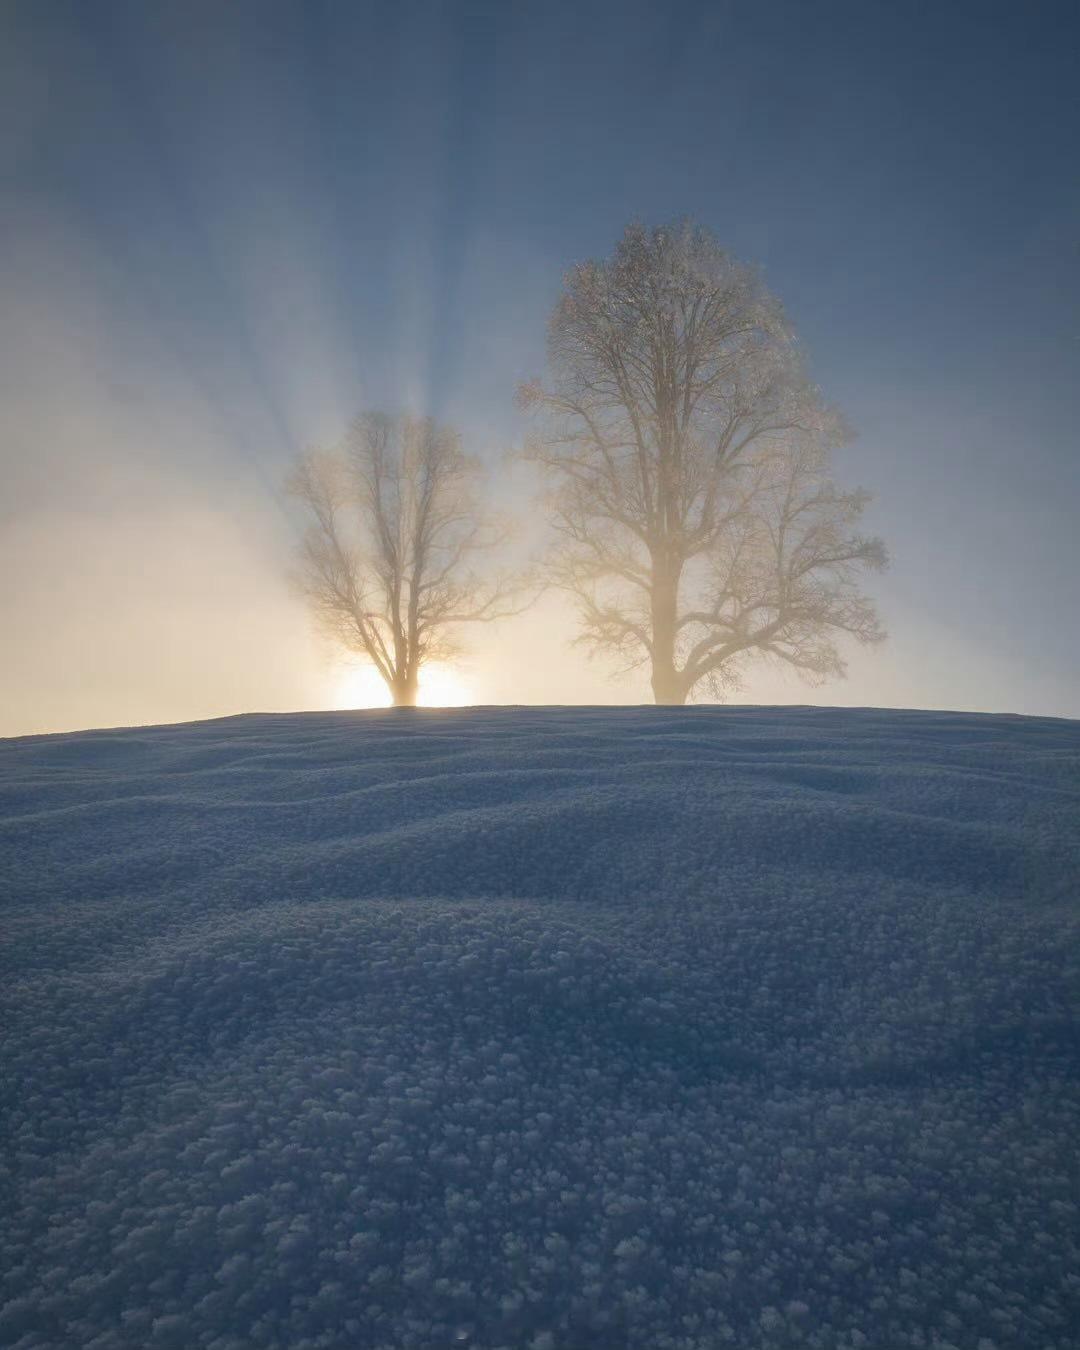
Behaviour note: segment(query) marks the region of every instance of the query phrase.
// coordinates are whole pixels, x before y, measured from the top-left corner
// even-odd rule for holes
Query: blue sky
[[[0,17],[0,464],[7,487],[0,504],[1,620],[16,652],[4,673],[5,732],[317,703],[326,699],[325,662],[285,581],[290,527],[278,488],[298,445],[330,437],[360,407],[418,405],[456,422],[472,444],[492,455],[521,439],[513,385],[543,370],[544,326],[566,266],[608,252],[627,221],[697,217],[740,257],[758,262],[795,320],[816,377],[860,432],[837,467],[876,494],[871,523],[887,539],[895,564],[876,588],[892,642],[853,659],[850,681],[813,692],[765,673],[747,699],[971,707],[1080,716],[1080,589],[1074,536],[1080,501],[1080,187],[1075,59],[1080,18],[1068,4],[112,4],[8,3]],[[566,618],[548,607],[472,656],[471,691],[484,699],[637,701],[644,694],[566,651]]]

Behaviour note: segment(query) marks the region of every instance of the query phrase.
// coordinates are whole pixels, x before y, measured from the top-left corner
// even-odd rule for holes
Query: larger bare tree
[[[805,375],[784,313],[753,270],[735,261],[702,228],[683,224],[649,231],[637,224],[627,228],[611,260],[580,264],[569,273],[549,326],[550,384],[535,382],[518,391],[521,404],[547,414],[527,453],[551,474],[554,525],[560,536],[550,579],[575,595],[580,611],[583,641],[593,650],[617,654],[628,668],[647,663],[656,702],[679,705],[699,690],[721,694],[751,655],[772,656],[815,680],[845,672],[838,637],[873,643],[883,636],[872,604],[859,590],[860,573],[886,563],[882,542],[856,531],[867,494],[837,489],[828,477],[828,450],[843,440],[843,425]]]
[[[485,578],[477,569],[479,557],[500,539],[480,505],[481,466],[463,452],[457,433],[426,418],[370,413],[355,419],[337,448],[305,452],[289,480],[290,491],[307,507],[309,525],[301,545],[301,580],[321,624],[348,648],[364,654],[385,681],[396,706],[415,706],[422,664],[454,654],[454,631],[459,624],[491,621],[516,611],[514,584],[504,577]]]

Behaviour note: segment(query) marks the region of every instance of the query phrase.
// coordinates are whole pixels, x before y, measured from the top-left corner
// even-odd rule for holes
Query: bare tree
[[[422,664],[454,654],[453,630],[459,624],[491,621],[517,611],[511,601],[516,588],[505,577],[483,578],[476,569],[478,556],[499,542],[501,536],[482,511],[479,498],[481,471],[478,461],[464,453],[456,433],[425,418],[368,414],[356,418],[338,447],[305,452],[289,480],[290,491],[306,505],[310,523],[301,545],[301,580],[322,625],[350,649],[364,653],[384,680],[396,706],[415,706]]]
[[[550,385],[534,382],[519,389],[520,404],[544,413],[543,430],[529,441],[527,455],[550,474],[554,525],[559,537],[549,579],[576,596],[583,642],[594,651],[616,653],[628,668],[648,663],[656,703],[680,704],[695,693],[737,684],[741,666],[755,653],[784,661],[813,681],[844,673],[840,634],[867,643],[883,638],[873,605],[858,589],[860,572],[885,566],[884,545],[855,531],[867,494],[841,491],[828,478],[828,451],[844,439],[843,425],[803,373],[791,328],[754,270],[734,261],[704,229],[681,224],[649,231],[637,224],[627,228],[610,261],[583,263],[570,271],[549,325]]]

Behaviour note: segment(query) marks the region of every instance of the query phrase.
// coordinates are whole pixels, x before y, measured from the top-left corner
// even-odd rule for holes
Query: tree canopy
[[[555,544],[548,576],[578,601],[582,640],[591,650],[616,654],[627,666],[648,665],[656,701],[679,704],[702,689],[717,693],[736,682],[748,657],[774,657],[816,680],[843,673],[842,636],[868,644],[884,637],[873,604],[858,588],[863,572],[886,565],[882,542],[857,531],[868,494],[836,487],[829,474],[829,451],[845,440],[844,422],[806,375],[792,328],[755,270],[730,257],[707,230],[684,223],[650,230],[636,224],[627,228],[610,260],[586,262],[570,270],[548,327],[549,381],[522,386],[520,403],[543,414],[542,429],[530,439],[527,455],[549,473]]]
[[[481,557],[499,541],[499,533],[481,506],[481,464],[463,451],[458,434],[428,418],[370,413],[355,418],[341,443],[329,449],[306,451],[290,479],[290,491],[306,505],[309,524],[300,548],[302,584],[322,624],[346,646],[365,654],[388,686],[396,706],[416,703],[420,669],[425,662],[446,657],[455,650],[454,629],[460,624],[495,620],[515,611],[510,580],[481,572]]]

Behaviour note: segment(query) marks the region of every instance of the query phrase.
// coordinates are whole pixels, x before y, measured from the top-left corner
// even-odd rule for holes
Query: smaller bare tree
[[[500,542],[502,535],[481,508],[480,490],[483,474],[479,461],[463,452],[457,433],[426,418],[369,413],[355,418],[338,447],[304,452],[289,480],[289,491],[306,506],[309,524],[301,544],[301,584],[324,628],[348,648],[364,654],[385,682],[396,706],[416,706],[420,670],[426,661],[449,658],[457,649],[452,630],[459,624],[491,621],[520,611],[520,585],[503,575],[485,578],[476,568],[479,557]]]

